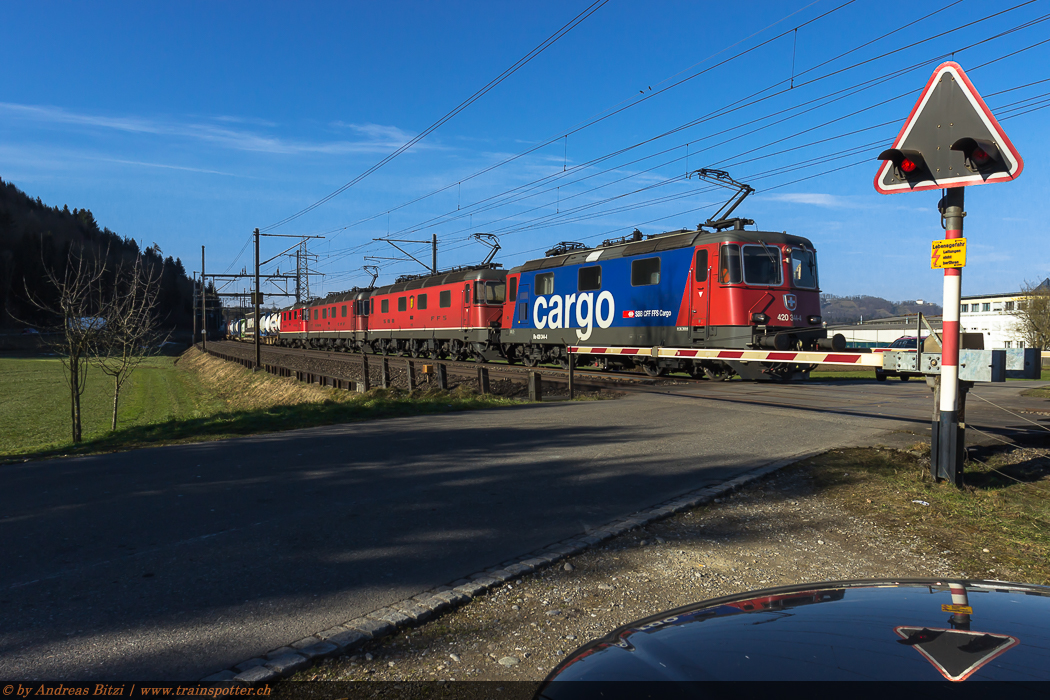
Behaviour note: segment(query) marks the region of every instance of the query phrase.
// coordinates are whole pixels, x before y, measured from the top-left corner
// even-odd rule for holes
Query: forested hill
[[[941,306],[931,302],[918,300],[894,302],[878,297],[864,295],[841,297],[826,293],[821,295],[822,319],[830,324],[856,323],[862,320],[867,321],[919,313],[931,316],[939,316],[942,312]]]
[[[13,185],[0,179],[0,327],[22,327],[21,319],[42,325],[50,320],[41,319],[26,297],[26,286],[30,293],[46,299],[54,297],[44,277],[45,265],[61,274],[64,270],[70,246],[82,247],[87,255],[96,255],[108,250],[109,262],[115,264],[142,254],[147,265],[162,265],[159,315],[168,327],[188,328],[192,321],[191,312],[193,292],[192,283],[180,259],[164,256],[158,246],[152,245],[142,250],[133,237],[122,237],[107,228],[100,228],[90,210],[45,205],[39,198],[33,199]]]

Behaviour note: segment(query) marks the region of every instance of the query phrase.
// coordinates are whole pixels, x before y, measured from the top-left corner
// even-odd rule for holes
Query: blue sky
[[[1050,91],[1050,76],[1050,43],[1027,48],[1050,37],[1050,0],[1019,2],[855,2],[837,10],[843,0],[716,3],[612,1],[420,144],[329,202],[273,232],[327,235],[310,246],[319,256],[313,290],[327,293],[367,282],[364,255],[396,255],[376,237],[439,238],[440,266],[477,263],[488,251],[468,238],[471,232],[498,233],[506,267],[537,256],[558,240],[596,242],[640,228],[645,234],[695,225],[709,216],[722,194],[683,176],[688,169],[720,167],[759,190],[738,211],[762,228],[809,236],[820,253],[822,290],[840,295],[872,294],[894,299],[940,299],[942,276],[928,267],[929,241],[941,235],[934,192],[881,196],[872,189],[878,151],[889,146],[934,67],[953,52],[994,111],[1005,118],[1002,125],[1026,161],[1026,170],[1015,183],[968,188],[966,230],[970,247],[963,294],[1002,292],[1050,275],[1048,184],[1050,110],[1037,111]],[[249,232],[281,220],[337,189],[437,120],[588,6],[589,2],[360,2],[86,3],[6,1],[0,32],[0,177],[50,204],[91,209],[101,224],[182,258],[190,269],[199,269],[200,245],[208,246],[209,272],[250,266]],[[419,269],[413,262],[384,262],[380,283]],[[552,139],[553,143],[481,175],[471,175]],[[565,138],[557,138],[619,106],[628,108]],[[282,239],[263,240],[264,260],[288,245]],[[281,258],[267,267],[295,265]]]

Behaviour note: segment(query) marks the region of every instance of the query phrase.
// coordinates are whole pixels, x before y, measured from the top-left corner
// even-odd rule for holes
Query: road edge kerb
[[[580,553],[599,543],[706,503],[783,468],[826,452],[829,448],[803,453],[752,469],[727,481],[693,490],[645,509],[503,563],[378,609],[338,625],[205,677],[200,682],[228,682],[252,685],[267,683],[289,676],[321,659],[350,651],[370,641],[390,635],[402,629],[424,623],[436,616],[465,604],[491,589]]]

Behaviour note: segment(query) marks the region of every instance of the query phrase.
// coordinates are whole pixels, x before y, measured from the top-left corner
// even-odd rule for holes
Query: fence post
[[[414,366],[412,360],[406,360],[406,374],[408,389],[410,391],[414,390],[416,385],[415,378]]]
[[[370,379],[370,374],[368,356],[362,353],[362,393],[368,392],[371,388]]]
[[[575,397],[575,380],[574,376],[575,372],[576,354],[569,354],[568,381],[568,388],[569,400],[573,400]]]
[[[445,364],[438,363],[436,367],[438,386],[439,389],[444,390],[448,390],[447,368]]]
[[[540,373],[534,371],[529,373],[529,380],[528,384],[529,398],[532,401],[542,401],[542,381]]]
[[[390,388],[389,362],[387,357],[383,357],[381,368],[381,385],[384,390]]]
[[[478,366],[477,370],[479,390],[482,395],[490,393],[489,375],[488,368],[482,366]]]

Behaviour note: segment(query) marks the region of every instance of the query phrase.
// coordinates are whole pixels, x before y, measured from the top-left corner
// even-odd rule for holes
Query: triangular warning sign
[[[953,681],[962,681],[993,659],[1019,643],[1018,639],[1012,636],[962,630],[903,626],[893,629],[901,638],[898,642],[915,648],[947,679]]]
[[[903,169],[887,159],[874,179],[875,190],[883,194],[975,185],[1012,180],[1020,175],[1024,167],[1023,160],[961,67],[956,62],[945,62],[935,70],[896,139],[892,148],[905,153],[918,153],[917,166],[909,161]],[[970,150],[975,149],[980,158],[973,158],[964,148],[971,138]]]

